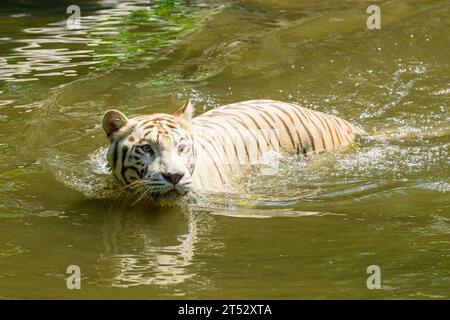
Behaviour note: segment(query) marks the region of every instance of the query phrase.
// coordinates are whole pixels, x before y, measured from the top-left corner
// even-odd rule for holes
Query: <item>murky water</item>
[[[449,159],[450,81],[450,3],[445,0],[378,1],[382,14],[382,30],[367,30],[367,1],[185,1],[111,1],[75,1],[81,8],[81,29],[71,30],[66,27],[66,9],[73,1],[1,1],[0,7],[0,298],[409,298],[450,298],[450,163]],[[276,174],[239,177],[240,192],[232,194],[201,195],[176,208],[124,207],[114,200],[115,189],[105,167],[104,155],[107,142],[100,125],[102,112],[113,107],[132,115],[154,112],[172,112],[190,96],[199,113],[220,105],[247,99],[264,98],[288,101],[341,116],[374,134],[344,153],[328,153],[305,159],[284,159]],[[83,274],[81,291],[66,289],[66,267],[78,264]],[[366,285],[368,265],[380,266],[382,290],[369,290]]]

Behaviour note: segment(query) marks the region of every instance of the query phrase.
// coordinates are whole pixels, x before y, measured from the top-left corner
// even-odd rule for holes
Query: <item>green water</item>
[[[381,30],[366,29],[368,1],[262,0],[248,1],[151,1],[75,1],[81,8],[81,30],[68,30],[66,8],[74,1],[2,1],[0,5],[0,298],[12,298],[351,298],[450,298],[450,163],[449,159],[450,81],[450,4],[447,0],[373,1],[381,7]],[[363,139],[348,152],[324,154],[307,159],[285,159],[275,175],[250,175],[239,178],[237,194],[202,195],[176,208],[125,207],[114,201],[115,190],[105,167],[104,153],[107,142],[100,125],[102,112],[113,107],[132,115],[156,112],[172,112],[190,97],[199,113],[224,104],[248,99],[265,98],[293,102],[345,118],[377,136]],[[66,289],[66,267],[77,264],[82,271],[81,290]],[[377,264],[381,270],[381,290],[368,290],[366,268]]]

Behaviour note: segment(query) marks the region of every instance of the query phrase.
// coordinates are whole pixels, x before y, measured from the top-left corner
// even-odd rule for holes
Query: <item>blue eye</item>
[[[154,152],[150,145],[145,145],[141,146],[142,151],[145,151],[143,152],[148,153],[152,155],[154,154]]]

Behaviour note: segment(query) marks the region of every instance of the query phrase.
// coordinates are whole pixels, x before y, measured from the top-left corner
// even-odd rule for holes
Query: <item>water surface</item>
[[[0,12],[0,297],[5,298],[386,298],[450,298],[450,190],[449,131],[450,67],[449,63],[450,3],[444,0],[378,1],[382,11],[382,30],[366,29],[367,2],[357,1],[151,1],[92,1],[76,1],[81,8],[81,29],[71,30],[66,27],[66,8],[72,1],[1,1]],[[115,188],[105,167],[104,153],[107,142],[100,125],[102,112],[110,108],[120,109],[131,116],[155,112],[173,112],[188,98],[192,98],[198,114],[227,103],[256,98],[288,101],[345,118],[372,134],[347,152],[322,154],[313,157],[284,159],[276,172],[270,175],[245,175],[238,178],[239,191],[233,194],[200,195],[175,208],[126,207],[114,201]],[[66,289],[66,267],[74,264],[80,266],[83,275],[81,291]],[[382,290],[367,290],[368,265],[379,265],[382,273]]]

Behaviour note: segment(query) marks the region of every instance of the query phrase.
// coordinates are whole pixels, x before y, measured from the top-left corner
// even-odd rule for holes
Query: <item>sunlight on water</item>
[[[57,22],[53,22],[44,27],[24,28],[18,32],[19,39],[13,41],[9,38],[0,39],[0,46],[2,41],[8,42],[8,46],[14,43],[10,53],[0,58],[0,84],[3,80],[7,83],[36,81],[43,77],[76,77],[87,72],[129,61],[149,61],[160,59],[164,54],[162,49],[169,48],[177,43],[177,39],[181,34],[191,31],[200,24],[203,19],[214,12],[214,5],[201,7],[187,6],[180,2],[154,1],[151,5],[145,0],[137,1],[112,1],[103,3],[107,8],[97,10],[87,15],[81,15],[80,27],[75,29],[68,29],[66,19]],[[32,19],[29,13],[22,15],[11,14],[6,18],[13,21],[21,19]],[[12,104],[14,100],[3,100],[2,104]]]

